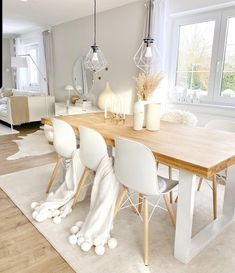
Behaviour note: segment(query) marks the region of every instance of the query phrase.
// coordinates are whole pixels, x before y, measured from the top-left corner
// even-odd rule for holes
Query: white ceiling
[[[93,13],[93,0],[24,0],[26,1],[18,0],[3,0],[3,34],[20,34],[28,32],[35,30],[39,28],[45,28],[90,15]],[[138,0],[97,0],[97,12],[103,11],[124,5]]]

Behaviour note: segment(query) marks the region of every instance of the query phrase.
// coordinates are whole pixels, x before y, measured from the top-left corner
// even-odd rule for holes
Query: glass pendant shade
[[[136,66],[140,69],[146,73],[149,73],[154,64],[156,64],[159,62],[160,56],[159,52],[154,39],[152,38],[151,33],[152,19],[152,15],[154,4],[154,0],[149,0],[149,3],[147,7],[148,11],[147,10],[146,23],[146,35],[141,45],[137,51],[134,57],[134,61]]]
[[[136,66],[143,71],[147,73],[149,73],[151,69],[152,66],[158,62],[160,57],[158,49],[153,39],[149,38],[151,39],[144,39],[142,43],[134,57],[134,61]]]
[[[94,0],[94,42],[86,56],[84,62],[85,67],[95,73],[100,71],[107,67],[107,62],[104,56],[104,55],[100,49],[96,44],[96,0]]]
[[[91,47],[87,55],[86,56],[84,63],[86,68],[94,72],[98,72],[102,70],[107,66],[107,62],[104,56],[104,55],[101,50],[98,46],[91,46]]]

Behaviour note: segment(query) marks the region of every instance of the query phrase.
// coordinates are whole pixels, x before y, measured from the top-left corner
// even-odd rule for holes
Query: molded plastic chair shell
[[[141,193],[145,195],[155,195],[160,194],[157,175],[156,165],[156,161],[150,149],[144,145],[138,142],[121,137],[117,137],[115,147],[115,174],[119,182],[129,188],[137,192]]]
[[[96,171],[101,161],[105,155],[108,155],[107,148],[107,146],[103,137],[96,131],[92,129],[85,127],[81,126],[79,127],[80,137],[80,158],[84,166],[91,170]]]
[[[53,128],[52,126],[45,124],[44,127],[44,132],[45,136],[49,142],[53,142],[54,137]]]
[[[66,122],[62,120],[53,117],[52,121],[54,132],[53,145],[54,143],[55,150],[61,157],[66,158],[71,158],[73,153],[77,148],[76,140],[76,136],[74,131],[72,127]]]
[[[231,132],[235,132],[235,122],[227,120],[214,119],[216,120],[212,120],[207,123],[205,127],[211,129],[221,130]]]

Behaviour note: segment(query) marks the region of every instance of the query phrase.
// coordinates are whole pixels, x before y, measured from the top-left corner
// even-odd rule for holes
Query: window
[[[174,44],[178,46],[172,48],[171,69],[171,87],[173,91],[174,97],[177,101],[193,103],[200,101],[206,103],[235,105],[235,15],[235,8],[228,11],[225,10],[211,13],[201,14],[174,20],[173,35],[174,33]]]
[[[36,66],[37,65],[38,67],[39,61],[39,45],[37,44],[33,44],[31,45],[27,45],[25,48],[25,52],[31,56],[31,58],[28,58],[28,82],[30,86],[39,86],[39,72]]]

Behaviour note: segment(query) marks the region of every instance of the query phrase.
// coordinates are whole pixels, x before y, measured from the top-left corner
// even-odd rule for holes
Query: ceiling
[[[21,34],[29,32],[35,30],[39,28],[46,28],[69,21],[75,20],[75,19],[87,16],[92,14],[93,10],[93,0],[3,0],[3,34]],[[130,3],[138,1],[136,0],[97,0],[97,11],[99,12],[118,7]]]

